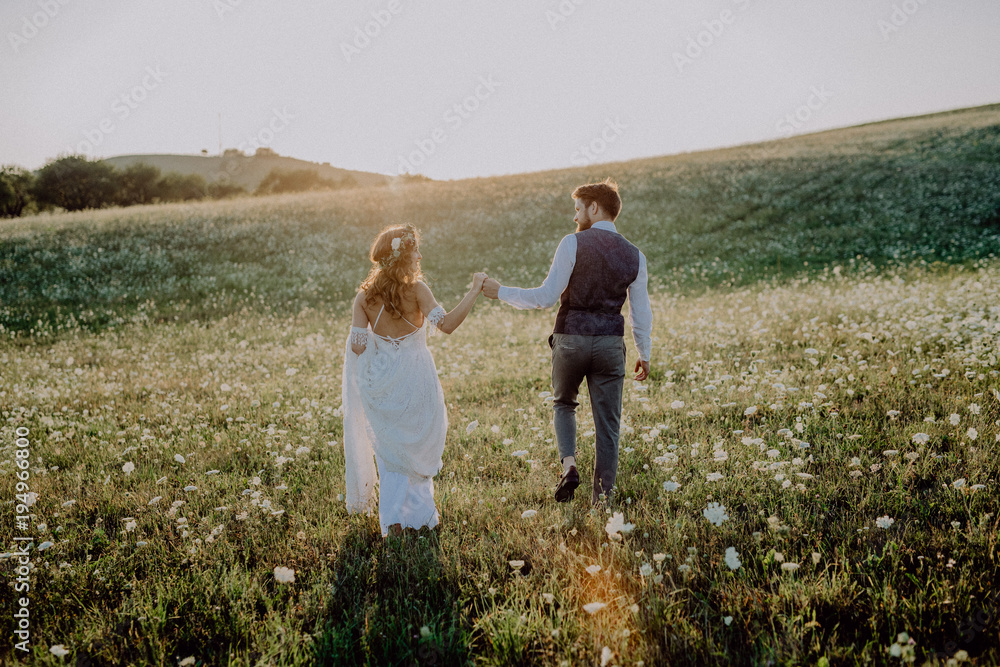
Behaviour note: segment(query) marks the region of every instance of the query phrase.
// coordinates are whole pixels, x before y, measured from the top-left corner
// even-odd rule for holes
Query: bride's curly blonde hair
[[[364,292],[368,305],[374,305],[377,299],[381,299],[387,309],[395,316],[401,316],[403,296],[418,281],[424,279],[420,269],[413,270],[412,258],[420,239],[419,231],[411,224],[389,227],[381,231],[372,244],[370,252],[370,259],[373,265],[367,277],[361,284],[358,291]]]

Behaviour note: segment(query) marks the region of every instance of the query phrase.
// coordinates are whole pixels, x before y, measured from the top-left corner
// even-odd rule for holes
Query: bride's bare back
[[[419,306],[414,290],[410,289],[403,293],[403,298],[401,306],[402,317],[386,307],[380,318],[379,313],[385,303],[378,296],[370,303],[365,296],[361,296],[361,305],[371,324],[378,323],[373,329],[374,333],[384,337],[397,338],[415,331],[415,327],[422,326],[424,318]]]

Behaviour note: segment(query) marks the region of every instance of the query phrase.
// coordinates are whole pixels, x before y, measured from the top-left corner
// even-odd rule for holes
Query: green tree
[[[17,166],[9,165],[0,169],[0,217],[19,217],[31,200],[31,190],[34,178],[31,172]]]
[[[177,201],[196,200],[205,198],[207,194],[207,186],[205,178],[198,174],[183,174],[176,172],[168,172],[157,182],[157,190],[161,201]]]
[[[118,193],[118,180],[116,171],[111,165],[99,160],[88,160],[84,155],[72,155],[52,160],[39,170],[32,189],[32,193],[39,203],[61,207],[69,211],[74,211],[89,208],[100,208],[115,203]]]
[[[338,181],[321,177],[315,169],[302,169],[286,171],[274,168],[258,185],[255,194],[272,194],[288,192],[299,192],[311,190],[334,189],[356,185],[355,179],[349,175]]]
[[[145,163],[140,162],[128,166],[118,174],[119,180],[119,196],[118,200],[121,205],[145,204],[152,203],[159,194],[158,189],[158,183],[161,178],[161,172],[159,168]]]
[[[247,194],[246,188],[232,183],[217,181],[213,181],[207,184],[207,193],[209,197],[216,199],[220,199],[232,197],[240,195]]]

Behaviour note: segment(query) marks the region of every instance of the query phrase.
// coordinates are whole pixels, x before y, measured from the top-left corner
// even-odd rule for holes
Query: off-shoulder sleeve
[[[368,337],[368,329],[359,327],[352,326],[350,334],[350,343],[362,346],[366,346]]]
[[[427,316],[427,320],[436,328],[440,328],[440,325],[446,314],[445,310],[440,306],[436,306]],[[433,329],[429,330],[433,332]]]

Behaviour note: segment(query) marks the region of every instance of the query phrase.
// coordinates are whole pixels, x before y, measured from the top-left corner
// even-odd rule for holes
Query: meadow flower
[[[952,413],[949,417],[949,422],[953,425],[957,425],[960,423],[961,419],[960,415],[956,413]]]
[[[608,646],[604,646],[602,650],[601,661],[601,667],[606,667],[612,659],[613,653]]]
[[[70,653],[62,644],[51,645],[49,652],[58,657],[62,657]]]
[[[431,632],[429,627],[427,626],[422,626],[420,629],[420,633],[421,637],[426,638],[430,637],[431,636]]]
[[[963,477],[955,480],[952,484],[952,488],[959,489],[966,487],[966,478]]]
[[[122,468],[126,475],[130,474],[134,471],[135,467],[133,463],[130,461],[124,464]]]
[[[876,519],[876,524],[879,528],[886,529],[890,528],[894,522],[894,520],[886,515]]]
[[[294,569],[281,566],[276,566],[274,569],[274,578],[280,583],[293,583],[295,580],[295,574]]]
[[[519,569],[523,567],[524,565],[524,561],[522,560],[511,560],[510,562],[509,560],[509,565],[514,569]]]
[[[583,609],[589,614],[593,614],[601,610],[607,606],[606,603],[598,602],[593,602],[583,606]]]
[[[920,432],[913,435],[911,440],[916,444],[926,444],[929,442],[930,438],[929,434]]]
[[[529,454],[529,450],[518,450],[511,453],[512,457],[521,457],[525,456]]]
[[[716,526],[722,526],[720,525],[730,517],[725,513],[725,507],[718,503],[710,502],[705,510],[703,510],[703,514],[708,521]]]
[[[173,458],[177,462],[183,464],[186,460],[184,456],[180,454],[175,454]]]
[[[471,434],[478,426],[479,424],[478,420],[474,420],[468,424],[466,430],[467,434]]]
[[[598,564],[593,564],[584,569],[592,576],[595,576],[603,568]]]
[[[741,563],[738,552],[736,551],[735,547],[728,547],[725,554],[725,561],[727,566],[732,570],[736,570],[741,567]]]
[[[728,626],[732,623],[734,617],[730,616],[725,616],[723,620],[725,625]]]
[[[798,563],[790,562],[785,562],[781,564],[781,568],[783,571],[790,572],[796,571],[800,567]]]
[[[706,474],[706,481],[711,482],[722,480],[724,477],[723,473],[714,472]]]
[[[666,557],[667,556],[663,553],[658,553],[653,555],[653,560],[658,563],[663,561]]]
[[[622,513],[616,512],[608,521],[605,527],[606,531],[610,539],[618,540],[622,539],[621,533],[628,533],[633,530],[634,524],[624,522],[624,517]]]
[[[654,571],[651,565],[647,562],[640,565],[640,573],[643,577],[647,577],[653,574]]]
[[[554,595],[550,593],[542,593],[541,596],[546,603],[551,605],[554,601]]]
[[[677,490],[682,486],[678,483],[673,481],[664,481],[663,484],[663,488],[665,491],[672,492]]]
[[[966,435],[969,440],[975,441],[978,437],[978,432],[976,428],[970,427],[967,431]]]
[[[812,552],[811,557],[814,564],[818,564],[820,562],[821,558],[821,554],[818,552]]]
[[[533,517],[537,514],[537,510],[529,509],[522,512],[521,517],[523,519],[528,519]]]
[[[757,406],[749,406],[751,407],[747,407],[744,411],[744,415],[746,416],[750,416],[756,414],[758,410]]]

